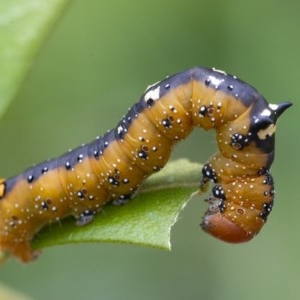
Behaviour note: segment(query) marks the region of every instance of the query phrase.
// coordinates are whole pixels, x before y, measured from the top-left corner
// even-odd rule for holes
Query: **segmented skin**
[[[273,180],[269,170],[274,158],[274,137],[277,118],[292,103],[270,104],[251,86],[233,76],[219,70],[196,67],[167,78],[147,88],[139,101],[131,107],[115,128],[90,143],[79,147],[57,158],[40,163],[17,176],[0,182],[0,248],[24,262],[28,262],[36,258],[39,253],[32,250],[30,243],[36,233],[47,224],[58,221],[70,215],[76,217],[76,224],[80,226],[91,222],[95,214],[109,201],[122,204],[132,197],[145,178],[164,167],[175,144],[188,136],[195,126],[208,130],[214,128],[219,151],[203,166],[200,191],[207,190],[209,182],[213,182],[212,192],[207,200],[209,207],[204,216],[201,225],[206,232],[224,241],[235,243],[248,241],[259,232],[273,207],[274,189]]]

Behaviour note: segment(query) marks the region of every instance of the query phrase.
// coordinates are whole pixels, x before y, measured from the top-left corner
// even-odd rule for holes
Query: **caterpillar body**
[[[210,181],[214,183],[211,194],[207,200],[209,207],[204,216],[201,226],[208,233],[224,241],[235,243],[248,241],[259,232],[272,208],[274,193],[273,180],[269,170],[274,158],[274,137],[277,119],[292,103],[286,102],[279,104],[270,104],[251,86],[233,76],[219,70],[196,67],[167,78],[147,88],[139,101],[133,105],[116,127],[89,144],[83,145],[57,158],[40,163],[17,176],[0,182],[0,250],[7,252],[25,263],[37,258],[38,252],[31,249],[30,242],[35,234],[46,224],[57,221],[70,215],[76,217],[76,224],[80,226],[91,222],[95,214],[110,200],[120,205],[130,199],[145,178],[164,167],[175,144],[188,136],[194,127],[200,127],[206,130],[214,129],[219,151],[203,166],[200,190],[206,190]]]

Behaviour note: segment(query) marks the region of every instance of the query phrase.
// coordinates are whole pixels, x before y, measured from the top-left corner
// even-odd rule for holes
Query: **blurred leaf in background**
[[[24,294],[19,293],[12,289],[0,283],[0,299],[3,300],[31,300],[33,299],[29,297],[24,295]]]
[[[46,37],[53,28],[54,24],[69,1],[70,0],[1,0],[0,5],[0,96],[0,118],[7,106],[16,94],[26,75],[31,65],[34,58]]]

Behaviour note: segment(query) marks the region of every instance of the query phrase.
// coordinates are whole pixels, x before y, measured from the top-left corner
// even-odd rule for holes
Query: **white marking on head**
[[[264,109],[261,114],[261,116],[268,116],[266,117],[271,116],[271,111],[268,109]]]
[[[265,140],[268,136],[272,136],[275,133],[276,129],[276,125],[274,124],[269,125],[266,129],[264,129],[260,130],[257,134],[260,140]]]
[[[159,99],[160,95],[160,86],[158,86],[158,87],[153,90],[154,89],[151,89],[145,94],[144,99],[145,101],[149,101],[147,100],[151,99],[155,101]]]
[[[278,108],[278,105],[276,104],[269,104],[269,106],[271,110],[275,110],[275,112]]]

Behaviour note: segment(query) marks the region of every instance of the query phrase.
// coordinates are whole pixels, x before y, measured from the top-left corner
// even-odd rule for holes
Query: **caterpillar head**
[[[257,137],[256,143],[258,148],[262,150],[266,153],[274,151],[274,134],[276,130],[276,124],[277,120],[284,111],[293,104],[289,102],[284,102],[279,104],[269,104],[267,108],[260,108],[259,105],[253,109],[252,114],[252,121],[250,129],[251,132],[256,133]]]
[[[273,123],[276,123],[277,120],[282,113],[293,104],[290,102],[281,102],[283,103],[275,104],[269,104],[269,107],[273,113],[272,115]]]

